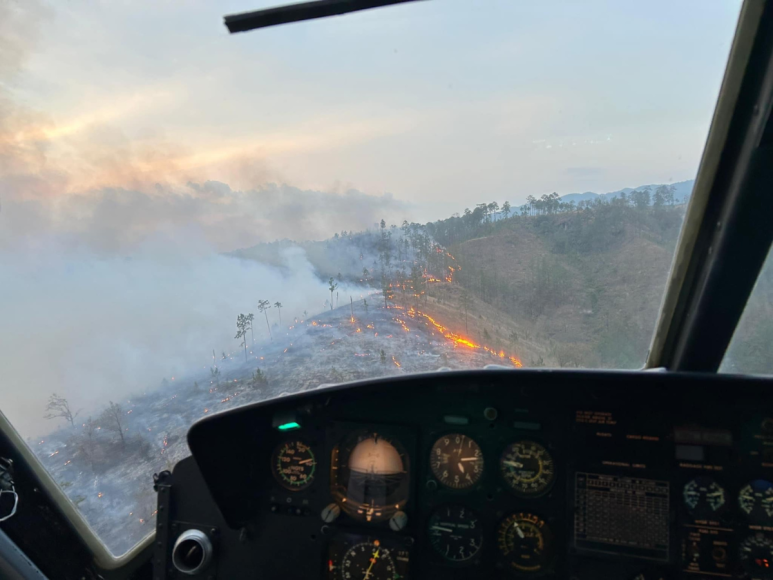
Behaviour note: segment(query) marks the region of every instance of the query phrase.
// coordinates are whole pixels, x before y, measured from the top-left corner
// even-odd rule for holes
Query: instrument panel
[[[766,400],[767,381],[641,373],[481,371],[416,376],[320,390],[229,411],[194,424],[188,438],[194,458],[181,461],[170,478],[164,513],[159,493],[159,539],[155,560],[162,577],[175,577],[175,530],[198,529],[211,535],[213,559],[184,577],[323,578],[333,580],[392,580],[416,578],[569,578],[579,580],[773,579],[773,406]]]

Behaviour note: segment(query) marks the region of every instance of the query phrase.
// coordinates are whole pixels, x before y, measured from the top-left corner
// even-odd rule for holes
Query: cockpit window
[[[771,346],[773,342],[773,262],[770,251],[759,275],[752,293],[746,305],[742,316],[720,367],[720,372],[769,375],[773,375],[773,360]]]
[[[2,410],[114,555],[124,553],[154,529],[155,501],[151,477],[189,454],[185,434],[195,420],[230,407],[343,381],[442,369],[554,367],[636,368],[643,365],[728,55],[741,2],[421,2],[231,36],[222,25],[222,14],[265,7],[263,0],[182,3],[15,0],[0,3],[0,352]],[[302,485],[307,474],[291,473],[289,485]],[[742,372],[756,368],[735,357]]]

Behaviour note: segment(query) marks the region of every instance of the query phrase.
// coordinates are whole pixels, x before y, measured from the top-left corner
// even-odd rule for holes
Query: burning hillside
[[[273,340],[211,358],[185,376],[165,381],[161,387],[116,403],[121,415],[108,426],[104,416],[95,421],[90,418],[32,443],[38,457],[114,553],[123,553],[153,529],[155,502],[151,479],[152,473],[169,468],[189,453],[184,438],[189,426],[200,417],[235,406],[334,383],[387,375],[432,371],[441,368],[479,368],[491,363],[517,367],[522,365],[515,354],[498,351],[451,330],[424,311],[385,302],[376,294],[305,320],[296,319],[281,329],[275,325]],[[114,523],[123,520],[125,527]]]

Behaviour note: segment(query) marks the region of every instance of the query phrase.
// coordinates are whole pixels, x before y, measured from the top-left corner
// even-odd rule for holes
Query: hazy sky
[[[739,10],[739,1],[597,1],[435,0],[228,36],[222,15],[275,4],[267,1],[73,0],[48,4],[30,0],[0,0],[0,48],[5,48],[1,100],[4,149],[15,146],[13,163],[0,161],[1,197],[58,197],[114,186],[157,194],[157,186],[214,180],[227,183],[235,190],[250,190],[272,182],[337,194],[352,188],[376,196],[386,193],[412,204],[415,219],[434,219],[486,200],[519,202],[530,194],[592,190],[602,192],[641,184],[694,178],[712,113]]]

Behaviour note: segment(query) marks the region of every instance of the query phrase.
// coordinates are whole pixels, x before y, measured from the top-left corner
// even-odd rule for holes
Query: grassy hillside
[[[603,203],[577,209],[537,216],[517,216],[481,226],[485,235],[460,241],[449,247],[462,267],[456,278],[459,283],[480,299],[506,313],[538,344],[542,345],[559,366],[609,367],[633,368],[643,364],[656,319],[684,213],[684,206],[646,207]]]

